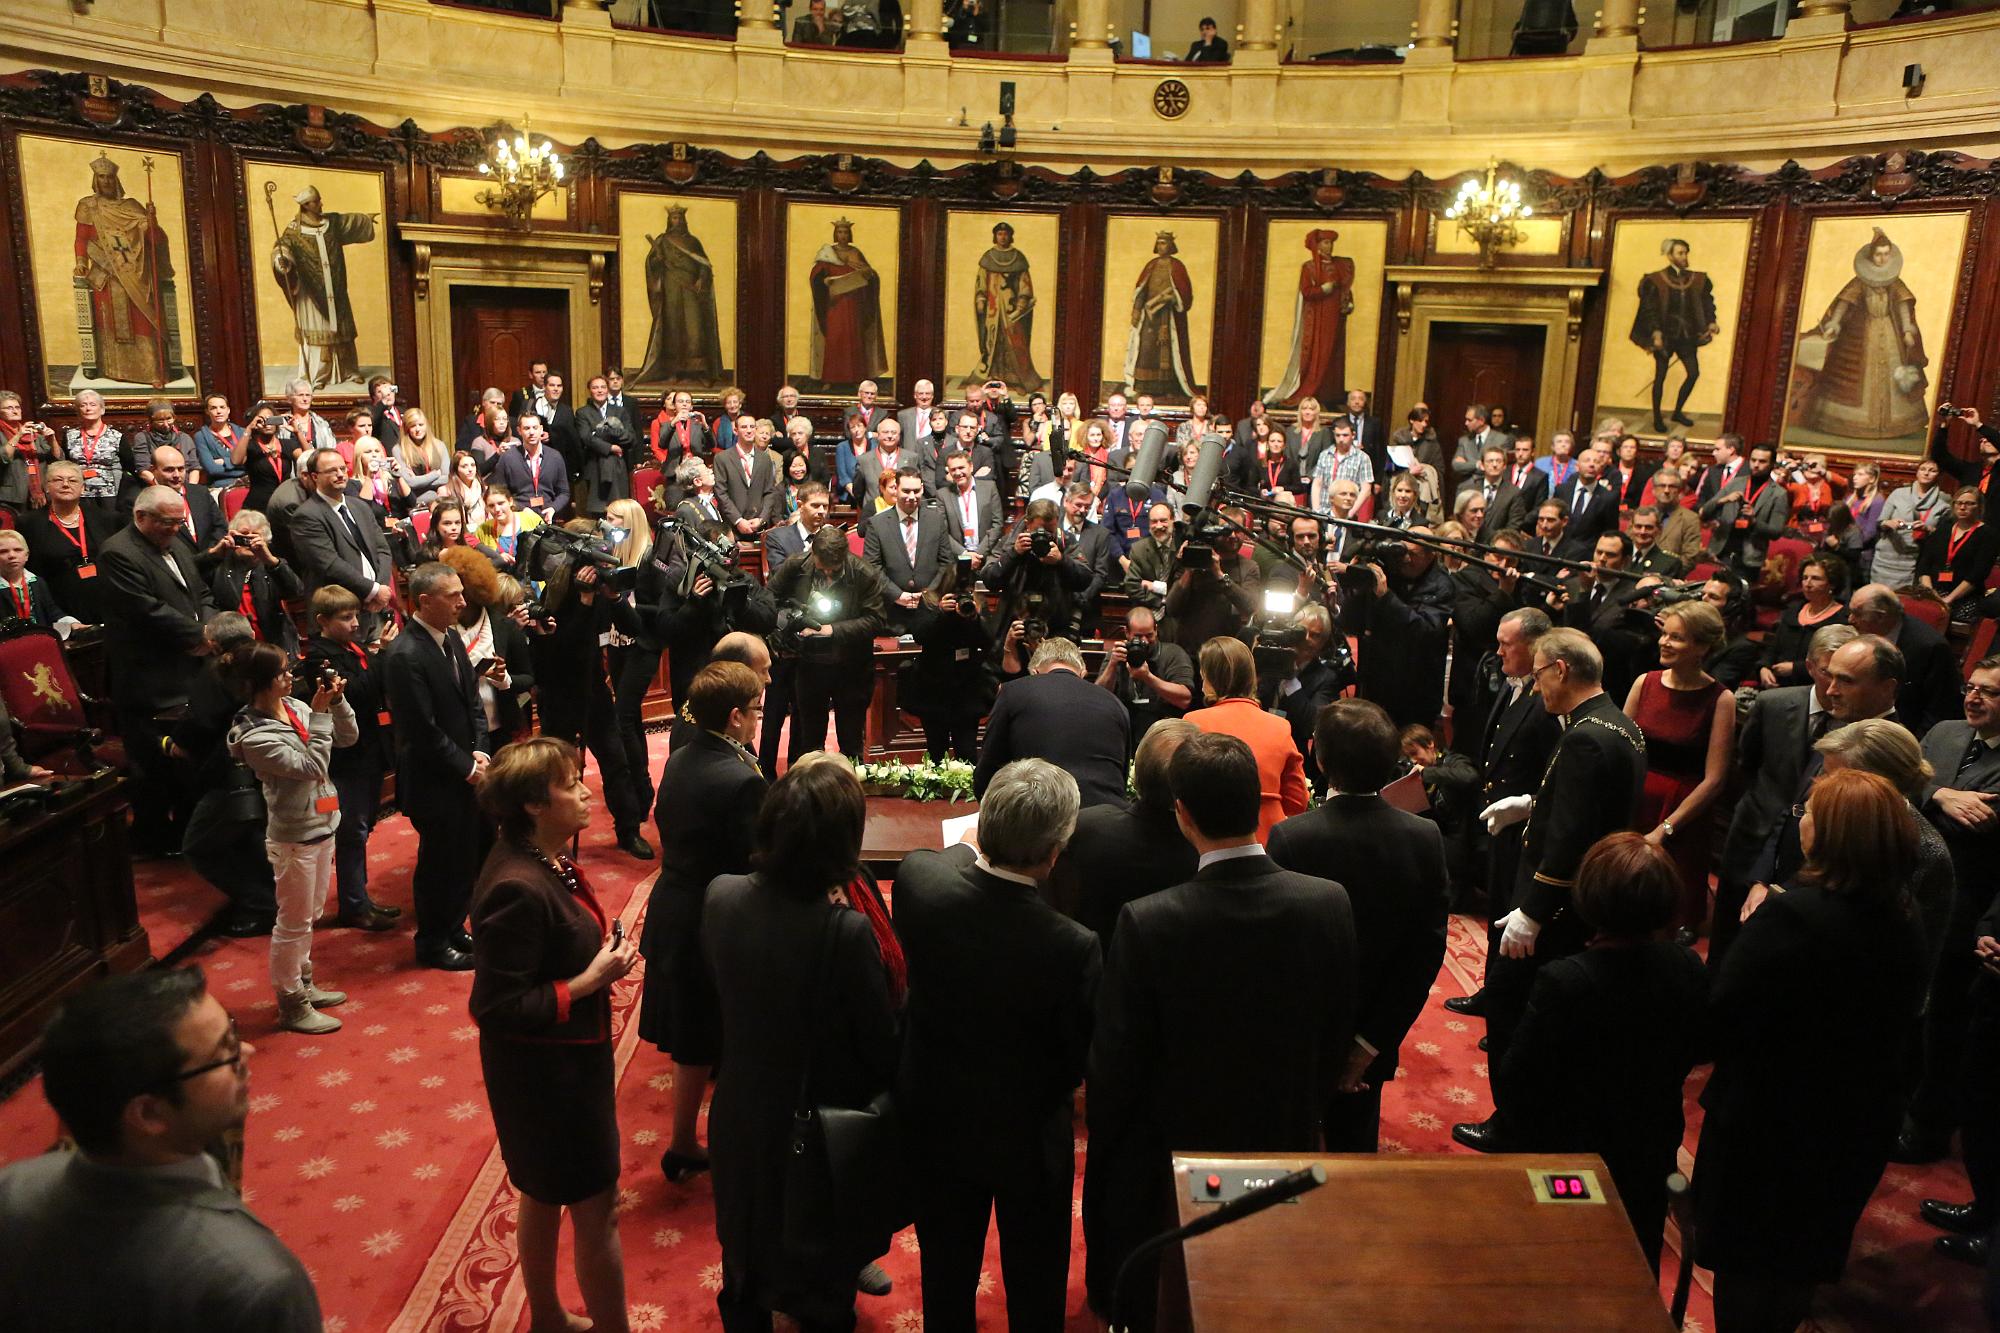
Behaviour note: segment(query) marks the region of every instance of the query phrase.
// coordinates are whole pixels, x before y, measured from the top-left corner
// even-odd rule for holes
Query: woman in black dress
[[[1671,857],[1635,832],[1618,832],[1598,842],[1581,863],[1573,895],[1574,907],[1596,935],[1585,952],[1545,965],[1535,982],[1530,1003],[1494,1081],[1522,1151],[1602,1155],[1650,1265],[1658,1272],[1667,1200],[1666,1187],[1684,1132],[1682,1088],[1696,1057],[1706,982],[1705,966],[1692,950],[1659,936],[1675,919],[1681,893],[1681,873]]]
[[[504,747],[494,758],[480,789],[480,804],[501,830],[474,890],[470,920],[475,966],[469,1010],[480,1029],[481,1065],[501,1155],[520,1197],[518,1247],[534,1333],[579,1328],[559,1301],[555,1270],[562,1212],[572,1214],[576,1277],[595,1331],[621,1333],[627,1329],[623,1267],[615,1216],[620,1161],[611,1019],[611,986],[635,966],[637,943],[609,930],[609,918],[580,872],[563,854],[573,837],[590,822],[590,800],[574,748],[559,739],[535,738]]]
[[[1760,663],[1758,682],[1766,688],[1808,683],[1807,655],[1810,641],[1820,627],[1847,622],[1848,570],[1839,557],[1824,552],[1810,555],[1801,562],[1799,571],[1801,596],[1787,603],[1765,642]]]
[[[1993,527],[1983,522],[1983,497],[1975,486],[1960,486],[1952,500],[1953,522],[1930,535],[1921,546],[1917,564],[1917,584],[1943,598],[1953,624],[1969,624],[1977,619],[1986,584],[2000,550],[2000,538]]]
[[[1919,846],[1912,807],[1890,781],[1872,772],[1829,771],[1814,785],[1798,832],[1806,863],[1792,885],[1753,888],[1749,916],[1713,981],[1707,1018],[1714,1071],[1701,1098],[1705,1113],[1694,1171],[1697,1264],[1713,1270],[1718,1333],[1790,1333],[1807,1313],[1815,1285],[1840,1278],[1858,1221],[1882,1175],[1900,1128],[1927,969],[1922,940],[1905,886]]]
[[[770,1330],[772,1311],[787,1313],[808,1333],[853,1329],[857,1271],[886,1247],[887,1236],[810,1236],[806,1253],[788,1242],[785,1224],[785,1178],[795,1109],[803,1099],[816,1106],[863,1107],[889,1087],[897,1065],[897,1034],[882,955],[867,916],[835,901],[857,874],[866,808],[859,781],[845,764],[818,761],[791,768],[771,789],[755,822],[755,874],[723,876],[710,885],[702,920],[702,948],[713,970],[730,1052],[720,1071],[710,1122],[717,1232],[722,1252],[722,1284],[717,1303],[726,1333]]]
[[[278,437],[279,414],[277,408],[267,403],[259,405],[249,420],[245,436],[232,451],[232,460],[244,466],[247,484],[244,507],[262,511],[266,509],[271,496],[280,483],[292,474],[292,466]]]
[[[698,1137],[699,1112],[711,1070],[721,1053],[722,1029],[714,979],[701,951],[700,930],[705,891],[718,876],[743,874],[750,869],[753,829],[767,787],[752,750],[761,726],[763,684],[756,672],[739,662],[712,662],[693,675],[681,708],[690,725],[678,728],[657,789],[654,813],[662,870],[650,894],[642,947],[648,965],[639,1019],[640,1035],[674,1058],[674,1126],[660,1165],[669,1182],[678,1183],[709,1166]]]

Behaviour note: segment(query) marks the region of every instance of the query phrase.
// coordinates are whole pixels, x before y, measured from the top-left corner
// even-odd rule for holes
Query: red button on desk
[[[1222,1183],[1220,1175],[1210,1174],[1206,1177],[1205,1184],[1207,1192],[1211,1195],[1219,1195]]]

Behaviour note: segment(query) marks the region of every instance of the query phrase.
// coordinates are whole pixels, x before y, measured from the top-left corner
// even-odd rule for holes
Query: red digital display
[[[1574,1175],[1550,1175],[1545,1178],[1549,1193],[1555,1199],[1587,1199],[1591,1196],[1588,1185],[1582,1177]]]

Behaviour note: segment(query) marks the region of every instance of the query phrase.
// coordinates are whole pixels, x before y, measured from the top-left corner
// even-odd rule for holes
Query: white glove
[[[1481,812],[1480,817],[1486,824],[1489,834],[1496,834],[1502,829],[1527,820],[1531,812],[1534,799],[1533,795],[1520,795],[1499,800],[1491,804]]]
[[[1542,924],[1517,909],[1502,918],[1503,933],[1501,941],[1502,956],[1509,958],[1524,958],[1532,955]]]

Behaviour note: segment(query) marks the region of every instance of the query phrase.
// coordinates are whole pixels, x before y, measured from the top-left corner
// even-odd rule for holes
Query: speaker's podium
[[[1327,1172],[1327,1184],[1184,1243],[1182,1265],[1162,1265],[1159,1327],[1205,1333],[1268,1333],[1272,1330],[1545,1330],[1667,1333],[1673,1326],[1603,1162],[1592,1155],[1347,1155],[1280,1157],[1176,1154],[1173,1167],[1179,1222],[1184,1225],[1245,1190],[1318,1162]]]

